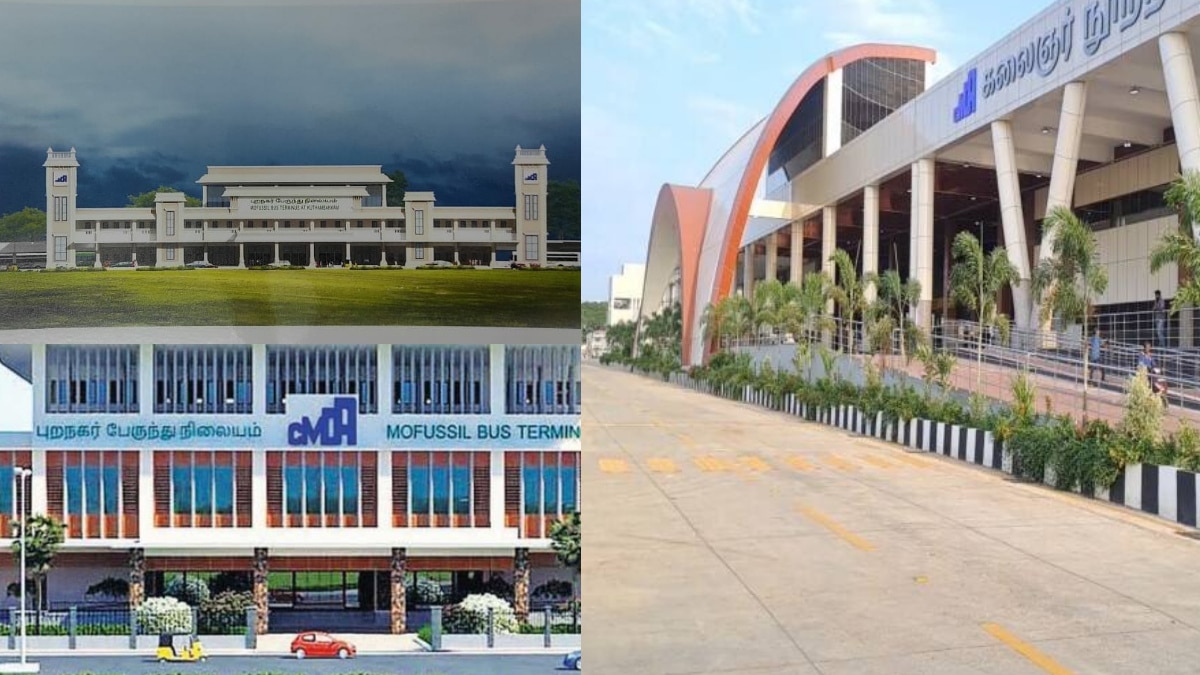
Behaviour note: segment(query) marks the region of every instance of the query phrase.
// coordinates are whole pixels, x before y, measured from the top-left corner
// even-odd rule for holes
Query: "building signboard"
[[[311,214],[332,213],[351,210],[350,198],[326,197],[238,197],[238,212],[251,216],[270,216],[292,214]]]

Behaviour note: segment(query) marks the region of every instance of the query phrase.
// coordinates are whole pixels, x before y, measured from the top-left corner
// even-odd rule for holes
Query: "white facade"
[[[548,161],[544,147],[527,150],[517,146],[513,160],[514,204],[495,207],[441,207],[432,192],[407,191],[403,207],[385,207],[388,179],[378,166],[211,167],[197,182],[202,186],[202,206],[186,207],[183,193],[159,193],[154,208],[81,208],[77,203],[77,153],[47,151],[46,169],[47,223],[46,268],[75,267],[81,258],[95,267],[127,262],[142,266],[177,267],[199,262],[231,267],[290,264],[312,267],[346,264],[415,267],[439,262],[486,267],[546,265]]]
[[[638,319],[643,293],[643,285],[645,274],[645,265],[641,264],[626,263],[622,265],[620,274],[610,276],[608,305],[606,325],[612,326],[624,322],[633,322]]]

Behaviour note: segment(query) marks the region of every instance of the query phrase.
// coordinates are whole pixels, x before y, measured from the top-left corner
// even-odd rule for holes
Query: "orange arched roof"
[[[727,296],[732,286],[733,277],[736,271],[738,252],[758,182],[767,164],[770,154],[787,122],[812,88],[829,74],[853,62],[870,58],[892,58],[918,60],[933,64],[936,60],[936,52],[930,49],[913,46],[869,43],[852,46],[832,53],[813,64],[796,79],[768,117],[739,183],[732,205],[716,272],[710,301],[715,302]]]
[[[655,209],[653,227],[667,226],[675,228],[680,247],[681,301],[683,340],[682,351],[683,363],[689,363],[692,334],[694,327],[693,321],[696,317],[695,301],[697,277],[705,231],[708,221],[711,202],[711,191],[707,189],[664,184],[660,190]],[[646,269],[647,277],[652,273],[651,266],[656,262],[648,259]]]

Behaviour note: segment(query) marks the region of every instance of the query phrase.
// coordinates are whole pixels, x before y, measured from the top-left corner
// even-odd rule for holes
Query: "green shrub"
[[[147,635],[166,634],[187,634],[193,631],[192,612],[189,606],[172,597],[157,597],[145,600],[137,609],[138,620],[141,633]]]
[[[194,271],[196,268],[186,266],[168,267],[144,266],[138,266],[135,271],[142,272],[176,271]]]
[[[1162,429],[1163,407],[1161,399],[1154,393],[1146,369],[1140,368],[1127,382],[1125,412],[1119,427],[1120,432],[1132,442],[1132,447],[1147,448],[1162,442]]]
[[[199,632],[208,635],[244,634],[246,625],[246,610],[255,606],[253,593],[248,591],[224,591],[202,602],[199,617],[200,623]]]
[[[444,625],[447,633],[466,634],[477,634],[486,633],[488,629],[488,608],[493,610],[494,632],[498,634],[510,634],[518,632],[518,625],[514,612],[508,602],[490,594],[474,594],[468,596],[460,603],[451,607],[445,612]]]
[[[428,644],[432,644],[432,627],[429,625],[424,625],[417,632],[418,638]]]
[[[167,582],[164,591],[164,596],[174,598],[192,607],[199,607],[212,596],[206,580],[201,578],[178,575]]]

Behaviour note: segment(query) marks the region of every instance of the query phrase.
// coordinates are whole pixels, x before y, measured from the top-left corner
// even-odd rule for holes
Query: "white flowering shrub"
[[[163,595],[175,598],[190,606],[198,607],[204,602],[210,599],[211,595],[207,582],[203,579],[197,578],[185,578],[181,575],[173,578],[166,584]]]
[[[150,635],[161,634],[187,634],[193,632],[192,620],[193,616],[191,607],[175,598],[169,597],[157,597],[147,599],[136,609],[141,633]]]
[[[428,579],[419,579],[416,583],[414,591],[415,597],[418,604],[427,605],[436,605],[444,603],[446,599],[444,591],[441,585],[435,581]]]
[[[489,594],[474,594],[468,596],[460,603],[448,609],[445,614],[444,625],[447,633],[466,634],[482,634],[488,631],[488,609],[493,609],[494,631],[498,634],[513,634],[518,632],[518,623],[513,609],[505,600]]]

